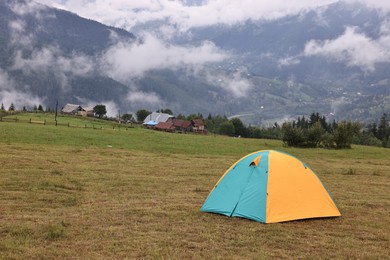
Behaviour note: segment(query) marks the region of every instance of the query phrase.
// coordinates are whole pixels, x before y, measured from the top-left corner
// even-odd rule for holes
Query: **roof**
[[[168,119],[173,117],[174,116],[164,113],[163,113],[154,112],[147,116],[143,122],[145,124],[150,121],[155,121],[157,123],[163,122],[167,122]]]
[[[93,112],[94,110],[95,109],[91,106],[83,105],[83,106],[75,104],[69,104],[69,103],[65,105],[61,111],[64,113],[74,113],[80,111]]]
[[[74,104],[67,104],[63,107],[62,112],[67,113],[72,113],[78,111],[82,110],[81,109],[81,106]]]
[[[87,112],[94,111],[94,107],[90,106],[81,106],[82,110],[87,111]]]
[[[146,123],[143,124],[153,126],[157,125],[157,122],[150,120],[152,121],[150,121]]]
[[[193,119],[192,121],[195,127],[196,126],[204,126],[205,125],[203,120],[201,119]]]
[[[158,123],[155,127],[156,129],[165,130],[175,130],[175,127],[172,122],[162,122]]]
[[[176,119],[172,119],[172,122],[175,127],[178,127],[186,129],[186,128],[190,127],[191,123],[190,121],[186,120]]]

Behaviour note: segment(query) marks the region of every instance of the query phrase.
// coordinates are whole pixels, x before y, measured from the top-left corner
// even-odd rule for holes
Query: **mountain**
[[[32,101],[41,102],[52,109],[57,99],[62,106],[66,103],[78,103],[89,100],[99,100],[103,97],[109,100],[119,100],[118,96],[125,95],[127,90],[126,86],[108,77],[100,75],[92,70],[95,55],[107,49],[113,42],[119,39],[131,41],[135,41],[135,36],[124,30],[104,25],[94,21],[85,19],[66,11],[47,7],[31,1],[19,0],[8,0],[0,2],[0,98],[5,104],[9,98],[18,105],[34,106]]]
[[[221,49],[228,50],[234,54],[234,65],[230,64],[224,65],[224,69],[233,69],[243,67],[255,81],[257,76],[285,83],[282,89],[264,89],[264,86],[256,84],[256,90],[286,98],[286,104],[281,104],[286,115],[304,113],[311,111],[319,111],[325,114],[336,114],[338,119],[343,118],[366,120],[379,115],[390,110],[389,59],[376,63],[374,69],[368,68],[370,59],[376,56],[375,49],[368,49],[364,52],[364,45],[351,46],[352,50],[362,48],[362,53],[348,53],[348,46],[337,54],[318,56],[305,54],[305,47],[311,42],[315,44],[320,48],[333,41],[340,39],[341,44],[344,37],[352,30],[350,37],[365,37],[369,38],[368,42],[382,41],[382,38],[387,38],[388,34],[381,36],[381,31],[387,23],[387,17],[378,11],[357,3],[353,4],[339,2],[313,11],[283,18],[275,21],[250,21],[232,26],[216,26],[191,30],[191,41],[211,40]],[[355,55],[364,55],[364,61],[352,60]],[[186,43],[186,39],[179,38],[175,41]],[[291,93],[290,97],[286,96],[286,91]],[[253,110],[248,113],[260,114]],[[305,96],[309,99],[301,98]]]
[[[104,25],[69,12],[45,6],[30,0],[4,0],[0,4],[0,101],[7,106],[12,102],[17,106],[32,106],[41,103],[47,107],[53,108],[57,99],[60,104],[75,103],[93,105],[99,103],[107,104],[110,114],[132,112],[142,108],[151,109],[170,108],[176,113],[223,114],[230,117],[237,116],[247,123],[256,125],[267,124],[315,112],[319,112],[335,119],[347,119],[370,121],[378,119],[382,113],[390,110],[390,77],[388,73],[390,64],[385,52],[379,55],[389,36],[387,17],[378,11],[357,3],[351,4],[341,2],[275,20],[250,20],[229,26],[221,25],[193,28],[169,38],[160,28],[169,25],[169,21],[158,21],[133,28],[136,35],[125,30]],[[160,40],[141,33],[141,29],[153,35],[160,35]],[[188,5],[201,5],[202,1],[187,1]],[[207,57],[201,57],[204,49]],[[202,58],[208,62],[196,62]],[[170,39],[163,43],[162,39]]]

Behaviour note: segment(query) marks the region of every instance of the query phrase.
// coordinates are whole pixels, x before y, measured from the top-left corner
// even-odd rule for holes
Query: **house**
[[[165,122],[164,123],[168,121],[168,119],[173,118],[173,116],[165,113],[153,112],[144,119],[143,124],[144,126],[149,127],[155,127],[158,123],[163,122]]]
[[[155,126],[154,128],[157,130],[169,132],[175,132],[176,128],[172,122],[170,121],[168,122],[160,122],[156,125]]]
[[[62,108],[61,113],[71,115],[91,116],[94,116],[94,111],[93,107],[87,106],[82,106],[74,104],[67,104]]]
[[[81,111],[79,111],[78,115],[84,116],[84,117],[88,116],[89,117],[93,117],[95,115],[94,110],[94,108],[90,106],[81,106]]]
[[[172,115],[164,113],[157,112],[153,112],[146,117],[143,122],[143,125],[148,128],[156,129],[157,130],[170,132],[174,132],[178,131],[183,133],[190,132],[207,134],[207,130],[204,121],[201,119],[195,119],[190,121],[188,120],[177,119]]]
[[[200,133],[207,133],[207,129],[206,129],[204,121],[201,119],[195,119],[191,120],[193,131],[193,132]]]
[[[175,127],[176,130],[183,132],[187,132],[192,130],[192,126],[191,121],[178,119],[174,118],[168,120],[171,122],[172,122]]]
[[[76,115],[80,110],[81,112],[81,107],[80,105],[72,104],[67,104],[62,108],[61,112],[64,114],[72,115]]]

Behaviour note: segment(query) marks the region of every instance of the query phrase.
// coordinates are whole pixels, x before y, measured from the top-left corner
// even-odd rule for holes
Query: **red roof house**
[[[195,119],[191,120],[191,122],[193,127],[193,131],[196,132],[205,132],[206,130],[204,121],[201,119]]]
[[[177,129],[176,128],[171,121],[167,122],[159,122],[154,128],[161,131],[173,132]]]

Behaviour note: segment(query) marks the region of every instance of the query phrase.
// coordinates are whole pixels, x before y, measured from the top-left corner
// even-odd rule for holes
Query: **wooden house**
[[[169,132],[175,132],[176,128],[173,124],[172,122],[161,122],[156,125],[153,127],[157,130]]]
[[[195,119],[191,120],[191,121],[193,132],[200,133],[205,133],[207,132],[204,121],[201,119]]]
[[[93,107],[89,106],[84,106],[73,104],[67,104],[62,108],[61,113],[64,114],[73,115],[90,116],[94,116],[94,111]]]
[[[192,131],[192,126],[191,121],[178,119],[174,118],[169,120],[171,122],[172,122],[175,127],[176,130],[182,132],[187,132]]]

